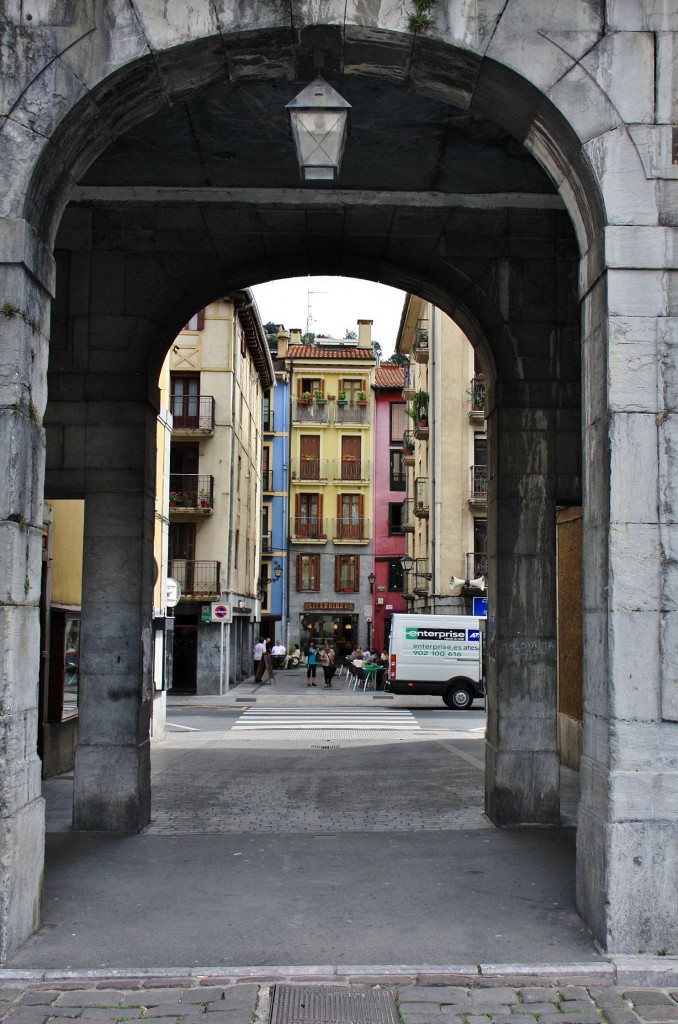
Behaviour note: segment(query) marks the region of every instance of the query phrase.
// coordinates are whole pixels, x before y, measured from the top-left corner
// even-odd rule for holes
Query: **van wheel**
[[[456,710],[466,710],[472,708],[473,698],[469,690],[460,686],[454,688],[450,688],[442,698],[447,707]]]

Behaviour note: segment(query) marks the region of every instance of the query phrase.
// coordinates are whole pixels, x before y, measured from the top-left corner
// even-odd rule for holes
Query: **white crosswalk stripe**
[[[352,708],[256,708],[245,710],[232,727],[233,731],[258,730],[322,729],[333,730],[341,729],[366,730],[420,731],[420,725],[409,710],[356,707]]]

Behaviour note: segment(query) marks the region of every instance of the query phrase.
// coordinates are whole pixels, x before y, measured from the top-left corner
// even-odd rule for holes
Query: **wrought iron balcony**
[[[328,460],[309,455],[302,455],[301,457],[292,459],[290,464],[292,481],[301,482],[307,481],[314,482],[327,482],[328,476]]]
[[[215,400],[213,396],[184,395],[171,395],[171,410],[173,418],[173,433],[178,434],[210,436],[215,433]]]
[[[414,591],[417,596],[427,596],[430,592],[432,575],[430,569],[429,558],[417,558],[414,563],[413,570],[413,587]]]
[[[470,579],[477,579],[482,576],[487,576],[488,558],[487,553],[472,552],[467,554],[467,569]]]
[[[403,464],[406,466],[413,466],[415,462],[415,444],[414,433],[408,430],[404,432],[402,444],[403,452]]]
[[[484,377],[476,375],[472,379],[470,383],[470,392],[471,404],[469,416],[474,419],[480,419],[483,417],[485,408],[486,386]]]
[[[427,319],[421,319],[417,321],[413,349],[414,360],[419,363],[427,363],[429,359],[429,323]]]
[[[174,513],[192,513],[211,514],[214,507],[214,479],[211,475],[179,474],[171,473],[170,478],[170,511]]]
[[[262,487],[264,492],[268,492],[273,491],[273,469],[267,470],[262,470]]]
[[[271,553],[273,550],[272,535],[272,531],[262,533],[261,542],[261,549],[262,553]]]
[[[307,401],[299,399],[293,403],[292,418],[293,422],[303,424],[329,424],[329,403],[325,400],[319,401],[312,399]]]
[[[414,515],[420,518],[429,518],[429,482],[427,477],[419,477],[415,479],[414,504]]]
[[[487,465],[475,465],[471,467],[471,492],[470,501],[476,503],[486,503],[487,499],[487,490],[488,484]]]
[[[325,520],[321,517],[309,516],[292,517],[292,541],[326,541],[327,539]]]
[[[341,517],[334,520],[332,534],[334,540],[341,542],[367,542],[369,539],[369,529],[370,525],[369,520],[363,518]]]
[[[407,498],[402,502],[401,528],[404,533],[414,533],[416,529],[416,526],[414,514],[414,502],[412,498]]]
[[[359,401],[355,401],[344,404],[337,402],[334,411],[334,420],[335,424],[351,424],[356,425],[369,424],[371,409],[368,400]]]
[[[176,579],[181,587],[182,599],[202,599],[211,598],[218,599],[221,593],[220,572],[220,562],[216,561],[177,559],[171,559],[168,563],[168,573],[171,578]]]
[[[357,457],[349,456],[344,456],[334,463],[334,479],[338,481],[345,481],[363,483],[369,482],[370,466],[370,460],[365,460]]]

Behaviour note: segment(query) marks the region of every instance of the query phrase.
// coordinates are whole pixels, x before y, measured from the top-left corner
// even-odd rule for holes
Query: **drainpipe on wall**
[[[436,428],[437,417],[436,398],[436,364],[437,342],[438,310],[432,304],[430,323],[430,362],[429,383],[430,389],[429,408],[431,412],[429,419],[430,442],[429,447],[429,464],[427,468],[429,475],[431,490],[431,510],[432,520],[430,534],[431,538],[431,568],[432,572],[431,589],[431,601],[430,610],[432,614],[436,614],[436,585],[437,579],[436,548],[436,528],[437,518],[436,487],[435,482],[438,471],[438,458]]]

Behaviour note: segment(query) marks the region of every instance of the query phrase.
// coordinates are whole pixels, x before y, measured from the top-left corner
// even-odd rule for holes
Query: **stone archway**
[[[272,7],[254,15],[225,12],[219,25],[207,3],[183,25],[169,25],[153,3],[140,20],[93,6],[54,25],[11,26],[18,60],[25,59],[26,86],[8,97],[1,144],[12,178],[6,198],[2,274],[7,287],[2,347],[8,352],[4,422],[8,488],[2,515],[9,581],[4,600],[8,734],[18,738],[34,716],[30,679],[19,669],[17,652],[26,647],[37,664],[35,591],[43,449],[40,421],[45,399],[49,297],[55,292],[52,246],[58,228],[71,233],[70,252],[91,252],[78,206],[61,222],[74,185],[108,144],[166,102],[192,96],[213,82],[290,81],[304,75],[311,48],[325,47],[347,80],[384,78],[498,124],[524,145],[555,182],[574,227],[579,249],[584,361],[584,469],[588,576],[585,590],[587,706],[578,863],[580,909],[608,949],[633,951],[667,944],[675,926],[671,906],[666,843],[676,845],[676,822],[670,799],[671,755],[657,767],[646,754],[655,741],[675,751],[678,706],[670,663],[674,629],[667,564],[671,550],[671,494],[656,502],[658,481],[670,475],[671,397],[630,394],[631,366],[641,351],[642,370],[661,356],[670,375],[671,294],[665,253],[670,229],[659,227],[658,202],[670,217],[669,173],[658,199],[654,181],[667,169],[658,140],[645,143],[645,166],[628,125],[668,116],[648,108],[649,84],[644,69],[650,34],[675,30],[669,14],[603,17],[597,5],[584,2],[545,12],[537,0],[514,0],[481,22],[471,14],[443,15],[430,38],[409,36],[397,14],[367,16],[364,23],[316,24],[311,12],[287,23]],[[498,381],[494,398],[498,439],[511,437],[506,474],[498,464],[492,495],[505,502],[500,485],[523,497],[495,551],[495,597],[511,615],[497,618],[495,681],[502,715],[493,724],[489,807],[497,821],[551,820],[556,737],[535,722],[527,737],[511,698],[529,707],[533,695],[518,682],[525,650],[535,655],[542,696],[554,685],[552,615],[539,622],[539,638],[522,633],[534,608],[519,577],[529,536],[543,565],[541,594],[552,588],[547,566],[552,541],[539,507],[577,474],[573,466],[559,483],[558,466],[578,432],[578,366],[564,337],[549,338],[549,372],[525,373],[544,354],[526,324],[510,317],[510,296],[529,293],[529,276],[519,290],[506,252],[487,260],[488,279],[464,273],[460,260],[440,258],[447,240],[438,233],[427,264],[407,268],[405,257],[366,256],[365,247],[344,255],[346,271],[406,284],[451,313],[459,296],[466,301],[495,345]],[[39,856],[42,828],[36,758],[13,758],[14,738],[4,750],[13,781],[4,804],[12,854],[0,886],[2,951],[15,947],[36,925],[41,873]],[[148,364],[204,290],[214,289],[206,273],[157,318],[126,310],[125,334]],[[305,260],[290,244],[274,258],[242,263],[230,286],[291,272]],[[648,671],[637,654],[647,633],[662,641],[669,662],[652,662],[652,708],[639,694]],[[140,445],[152,412],[144,376],[134,380],[136,443]],[[648,453],[646,487],[630,492],[623,454]],[[625,87],[629,63],[638,68],[643,86],[632,98]],[[140,640],[131,667],[143,692],[143,658]],[[659,795],[651,813],[643,810],[641,796],[647,784]],[[8,895],[20,879],[25,899],[9,910]],[[517,799],[516,771],[524,772],[530,797]],[[148,480],[142,472],[136,493],[142,518]],[[97,402],[93,374],[78,401]],[[377,211],[389,205],[383,193],[364,198]],[[643,844],[629,869],[623,848]],[[137,733],[144,720],[135,713],[123,729]],[[653,565],[662,587],[643,582]],[[553,309],[563,294],[554,271]],[[143,801],[138,801],[133,820],[143,821]],[[91,309],[80,312],[92,335]],[[523,601],[506,601],[515,586]],[[517,632],[528,647],[514,650]],[[38,29],[43,48],[30,46]],[[529,459],[539,450],[537,471]]]

